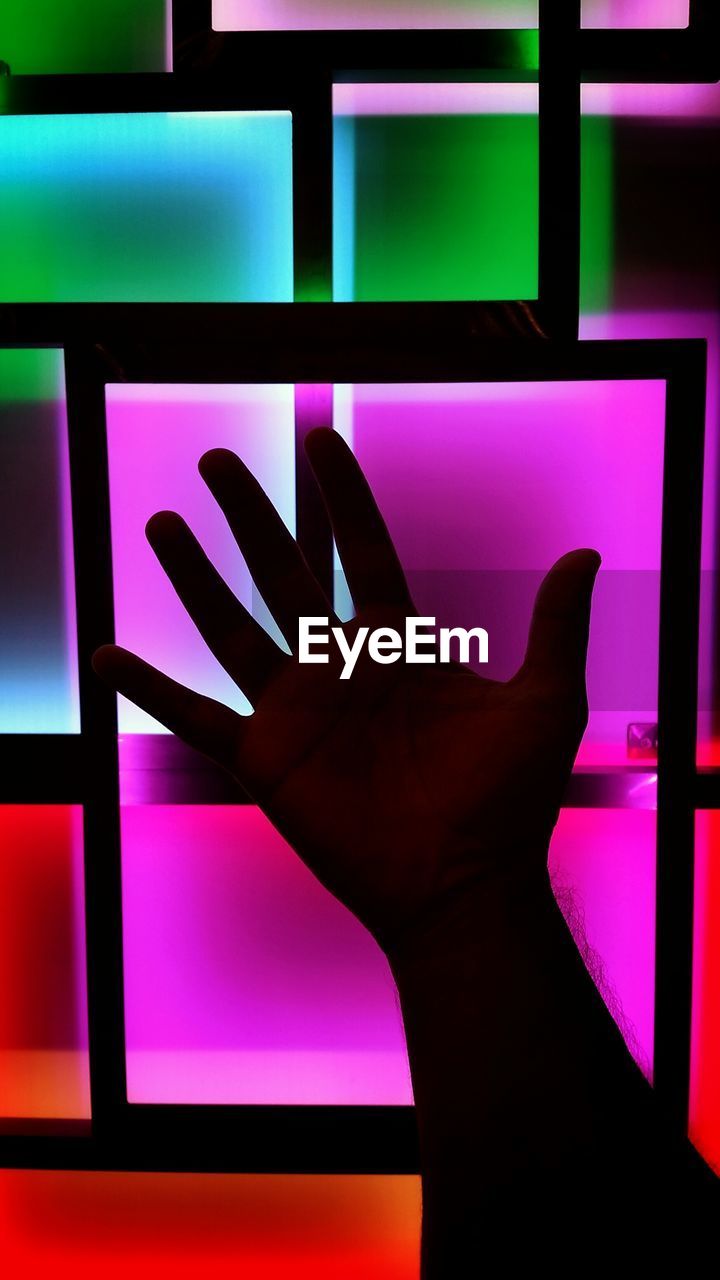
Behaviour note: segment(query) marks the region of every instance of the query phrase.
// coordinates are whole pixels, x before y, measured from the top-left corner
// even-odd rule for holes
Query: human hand
[[[249,698],[255,710],[248,718],[188,689],[118,645],[104,645],[92,655],[95,672],[172,731],[233,774],[324,885],[359,917],[388,952],[405,932],[443,908],[443,903],[466,889],[509,881],[521,888],[546,877],[547,847],[586,721],[585,664],[592,589],[600,558],[595,551],[579,550],[562,557],[547,575],[537,595],[525,661],[510,682],[491,681],[456,663],[437,665],[375,664],[364,648],[350,679],[339,680],[341,664],[331,645],[328,665],[302,665],[296,658],[298,617],[328,616],[330,625],[341,625],[290,534],[246,466],[231,452],[217,448],[202,456],[199,470],[225,514],[257,587],[294,653],[287,656],[242,606],[215,570],[180,515],[160,511],[147,523],[147,537],[184,605],[215,656]],[[406,616],[417,614],[390,537],[355,458],[338,434],[321,428],[307,436],[307,453],[324,498],[357,613],[342,629],[350,639],[360,626],[404,628]]]

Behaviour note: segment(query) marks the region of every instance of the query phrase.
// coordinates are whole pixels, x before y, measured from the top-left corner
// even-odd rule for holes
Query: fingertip
[[[216,447],[205,452],[198,461],[198,470],[202,478],[207,481],[240,460],[232,450],[222,447]]]
[[[593,568],[596,573],[602,565],[602,557],[599,551],[594,548],[581,548],[581,553],[586,559],[589,568]]]
[[[145,524],[145,536],[151,544],[165,533],[183,526],[184,522],[182,518],[177,512],[170,510],[161,510],[153,514]]]
[[[91,665],[95,673],[103,679],[107,679],[119,647],[113,644],[106,644],[97,648],[91,656]]]
[[[593,568],[596,572],[600,566],[602,558],[599,552],[593,548],[578,548],[565,553],[555,562],[554,569],[575,568],[588,569]]]
[[[333,447],[332,441],[342,439],[333,428],[326,426],[318,426],[310,430],[306,435],[304,439],[304,447],[306,452],[309,456],[316,455],[321,452],[329,446]]]

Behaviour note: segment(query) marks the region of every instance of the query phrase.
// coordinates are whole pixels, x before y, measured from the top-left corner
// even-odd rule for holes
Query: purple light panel
[[[377,116],[512,115],[532,115],[538,112],[538,86],[530,83],[476,83],[468,82],[446,83],[342,83],[333,85],[333,117]]]
[[[538,24],[538,0],[441,0],[440,4],[427,0],[278,0],[212,0],[212,24],[215,31],[349,29],[511,29],[536,28]],[[682,28],[689,24],[689,0],[582,0],[582,26],[600,28]]]
[[[125,807],[122,812],[124,937],[128,1094],[131,1102],[393,1104],[410,1103],[411,1094],[402,1027],[389,967],[374,941],[357,920],[324,889],[256,808],[249,806],[152,806]]]
[[[709,84],[590,84],[581,86],[583,116],[612,116],[616,118],[635,118],[649,120],[684,120],[689,121],[717,120],[720,116],[720,90],[717,85]]]
[[[522,655],[532,597],[542,572],[571,546],[596,545],[605,557],[594,615],[590,665],[591,723],[582,763],[624,763],[627,720],[653,718],[657,668],[657,606],[665,388],[662,382],[343,387],[335,388],[335,422],[355,447],[384,511],[421,607],[445,622],[489,626],[495,674],[510,674]],[[124,932],[129,1097],[135,1102],[409,1104],[411,1091],[396,996],[386,963],[369,935],[314,879],[256,809],[243,806],[125,804],[122,821]],[[184,514],[231,585],[251,603],[250,583],[222,518],[196,471],[197,458],[208,446],[229,445],[245,458],[293,525],[293,389],[288,387],[110,387],[108,395],[112,529],[119,639],[177,678],[238,706],[238,696],[196,636],[143,535],[151,512],[173,506]],[[569,885],[609,984],[622,1006],[621,1024],[645,1070],[651,1053],[652,1019],[654,813],[639,811],[566,811],[555,835],[552,858],[563,889]],[[156,728],[129,706],[122,712],[124,733]]]
[[[583,116],[605,116],[610,122],[610,171],[614,185],[607,239],[604,294],[609,305],[586,307],[579,326],[581,339],[704,338],[708,345],[708,368],[703,513],[698,760],[703,766],[720,763],[720,706],[715,656],[718,610],[717,574],[720,407],[720,324],[715,285],[718,266],[718,191],[720,187],[720,86],[714,84],[583,85],[582,106]],[[603,184],[603,175],[596,174],[595,185]]]
[[[370,935],[315,879],[257,809],[247,806],[145,806],[122,809],[124,946],[128,1090],[131,1103],[399,1105],[412,1103],[412,1095],[396,992],[387,963]],[[570,889],[588,941],[602,959],[604,994],[622,1008],[621,1027],[646,1070],[652,1047],[655,815],[647,812],[564,810],[553,839],[551,865],[562,890]]]
[[[220,572],[241,600],[273,631],[273,625],[252,587],[251,580],[222,512],[196,470],[199,458],[208,448],[227,447],[239,454],[264,486],[289,528],[294,531],[295,512],[294,429],[294,389],[291,385],[259,386],[133,386],[117,384],[107,388],[107,410],[116,640],[180,681],[247,714],[250,705],[211,654],[189,618],[145,537],[145,523],[156,510],[174,509],[184,516]],[[118,697],[120,733],[167,732],[165,728],[126,699]]]
[[[594,601],[588,670],[590,722],[577,763],[590,765],[625,763],[627,723],[656,718],[659,581],[665,388],[662,382],[555,383],[336,387],[335,422],[358,456],[383,510],[421,612],[436,616],[443,625],[485,626],[490,637],[489,675],[507,679],[522,661],[532,601],[542,576],[558,556],[575,547],[595,546],[604,558]],[[347,599],[340,581],[338,603],[346,614]]]
[[[348,29],[491,28],[515,28],[538,27],[538,2],[533,0],[442,0],[439,4],[431,0],[379,0],[212,0],[212,24],[215,31]]]
[[[689,0],[582,0],[582,26],[592,28],[684,28],[688,26],[689,18]]]

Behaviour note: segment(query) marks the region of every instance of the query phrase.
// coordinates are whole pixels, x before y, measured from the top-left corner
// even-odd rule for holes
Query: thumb
[[[586,659],[593,588],[601,560],[597,550],[581,549],[567,553],[556,562],[544,578],[536,596],[525,659],[521,671],[547,683],[573,688],[584,687]]]

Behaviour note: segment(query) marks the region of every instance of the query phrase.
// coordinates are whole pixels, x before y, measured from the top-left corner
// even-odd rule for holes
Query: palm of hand
[[[168,513],[149,521],[148,534],[180,597],[216,655],[253,700],[255,713],[247,719],[176,684],[134,655],[115,646],[105,646],[94,655],[95,668],[116,687],[235,775],[315,874],[386,946],[413,921],[434,909],[444,896],[476,881],[509,874],[519,880],[543,869],[548,841],[585,722],[584,665],[591,591],[599,558],[593,552],[574,552],[557,563],[538,595],[525,664],[514,679],[505,683],[483,679],[460,665],[375,665],[364,652],[349,681],[340,681],[338,664],[304,666],[278,649],[228,591],[180,518]],[[310,438],[310,454],[360,612],[347,631],[362,623],[398,627],[414,609],[393,547],[359,468],[339,437],[322,430]],[[225,512],[261,590],[291,645],[298,615],[332,614],[294,543],[237,457],[215,450],[201,461],[201,470]]]

